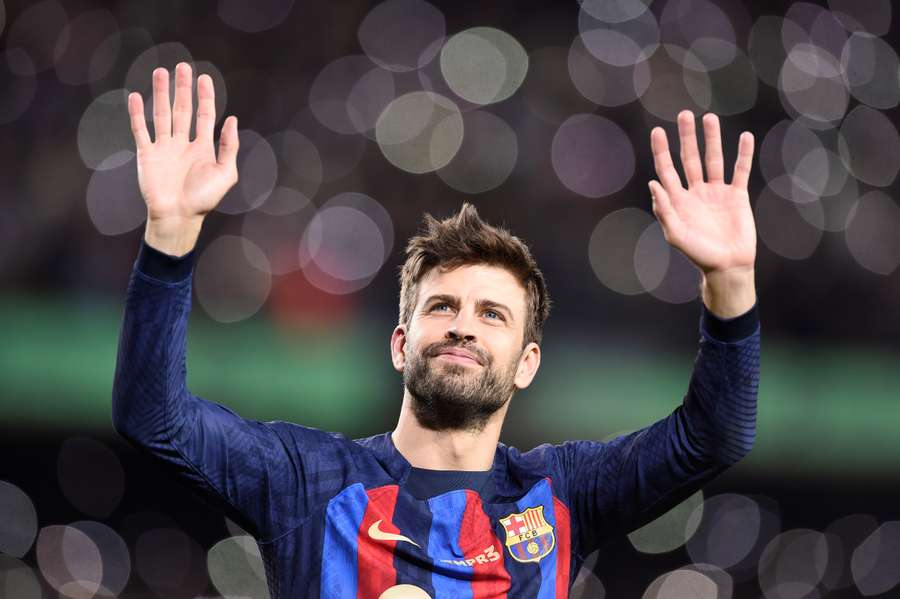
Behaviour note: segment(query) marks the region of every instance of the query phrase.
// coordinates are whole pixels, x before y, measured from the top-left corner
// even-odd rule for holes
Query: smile
[[[479,365],[477,361],[466,357],[450,354],[445,353],[437,356],[439,358],[447,360],[464,364],[475,365]]]

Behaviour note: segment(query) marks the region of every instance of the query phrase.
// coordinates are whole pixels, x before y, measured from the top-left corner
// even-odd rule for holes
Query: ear
[[[525,348],[519,362],[514,382],[517,389],[523,389],[529,386],[537,372],[540,364],[541,354],[540,348],[535,342],[531,342]]]
[[[391,360],[395,370],[399,372],[403,372],[406,358],[406,331],[404,325],[397,325],[393,331],[390,341]]]

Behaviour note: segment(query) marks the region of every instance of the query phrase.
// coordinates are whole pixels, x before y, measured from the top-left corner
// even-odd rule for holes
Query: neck
[[[483,429],[479,431],[448,430],[438,431],[427,429],[421,426],[413,413],[411,396],[405,391],[398,424],[391,436],[396,448],[411,465],[418,468],[437,470],[485,471],[491,470],[504,418],[509,405],[509,400],[493,414]]]

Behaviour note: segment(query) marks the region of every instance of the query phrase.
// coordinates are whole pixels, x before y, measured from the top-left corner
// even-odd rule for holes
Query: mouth
[[[476,366],[480,366],[480,364],[475,360],[471,358],[454,354],[444,353],[439,355],[435,357],[447,361]]]
[[[462,364],[481,366],[481,361],[478,355],[469,350],[459,347],[452,347],[448,346],[442,350],[433,358],[440,358],[446,361],[454,362]]]

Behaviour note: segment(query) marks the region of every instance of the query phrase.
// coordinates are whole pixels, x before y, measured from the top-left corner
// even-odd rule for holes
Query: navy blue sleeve
[[[191,279],[193,251],[179,258],[165,254],[142,242],[128,285],[113,386],[112,411],[114,428],[134,445],[151,454],[210,502],[260,540],[272,539],[297,524],[322,498],[321,467],[340,477],[338,435],[282,422],[260,422],[243,418],[228,408],[193,395],[186,387],[186,348],[187,326],[191,305]],[[325,476],[333,483],[336,476]]]
[[[589,554],[608,536],[632,531],[669,510],[750,452],[755,441],[760,348],[760,328],[758,310],[756,305],[746,313],[733,319],[720,319],[703,306],[700,321],[700,345],[687,391],[681,404],[667,417],[649,426],[606,442],[572,441],[554,446],[559,468],[566,486],[576,546],[581,555]]]

